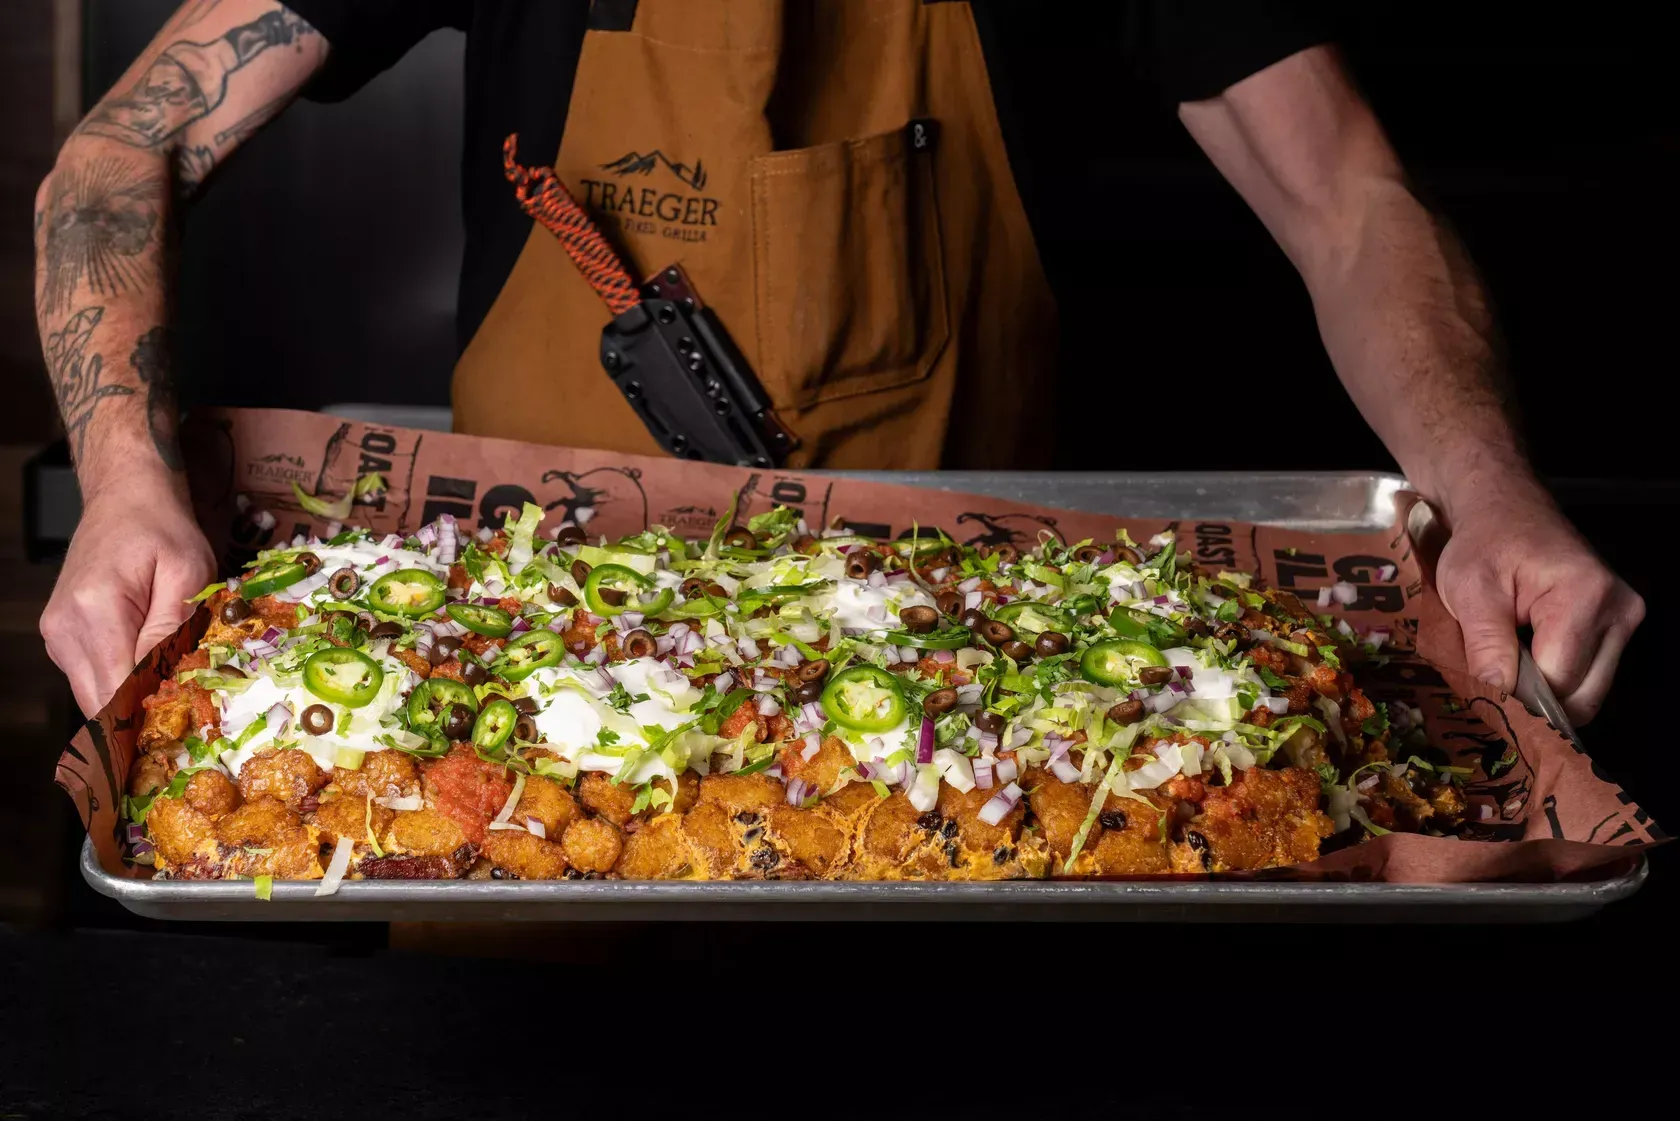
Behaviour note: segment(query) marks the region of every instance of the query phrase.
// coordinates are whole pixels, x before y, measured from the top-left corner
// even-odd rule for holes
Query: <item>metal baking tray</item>
[[[345,881],[335,895],[316,899],[314,883],[276,882],[269,901],[256,900],[250,882],[185,882],[126,879],[103,871],[89,841],[82,849],[81,872],[95,890],[145,918],[221,921],[548,921],[885,920],[1461,922],[1556,922],[1582,918],[1639,890],[1649,872],[1642,854],[1588,882],[1431,885],[1151,879],[1136,881],[1015,881],[992,883],[505,881]],[[1014,501],[1130,517],[1229,519],[1335,532],[1370,532],[1393,525],[1393,496],[1407,485],[1400,476],[1380,473],[1101,473],[837,472],[851,477],[987,495]]]

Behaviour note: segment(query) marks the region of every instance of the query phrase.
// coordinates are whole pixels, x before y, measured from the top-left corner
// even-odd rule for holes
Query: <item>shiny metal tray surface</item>
[[[1072,921],[1556,922],[1581,918],[1640,889],[1649,871],[1642,856],[1592,882],[1436,885],[1169,880],[968,883],[656,882],[346,881],[332,897],[316,898],[314,883],[275,882],[270,901],[257,900],[250,882],[177,882],[126,879],[103,871],[89,842],[82,848],[81,871],[94,890],[149,918],[230,921],[583,921],[849,920]],[[1135,517],[1230,519],[1325,531],[1369,532],[1393,525],[1393,496],[1406,485],[1398,475],[1379,473],[1096,473],[836,472],[850,477],[981,494],[1041,505]]]

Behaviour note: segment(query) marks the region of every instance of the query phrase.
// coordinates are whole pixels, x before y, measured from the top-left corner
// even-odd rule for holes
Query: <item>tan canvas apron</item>
[[[803,442],[790,464],[854,468],[1031,467],[1044,464],[1055,334],[1054,309],[1006,156],[969,4],[915,0],[640,0],[629,30],[594,30],[586,36],[555,171],[615,244],[638,282],[678,262],[730,332],[786,422]],[[611,315],[549,232],[536,224],[502,292],[456,367],[453,391],[456,427],[473,434],[655,454],[661,451],[598,364],[599,333]],[[908,125],[922,118],[937,123],[923,133]]]

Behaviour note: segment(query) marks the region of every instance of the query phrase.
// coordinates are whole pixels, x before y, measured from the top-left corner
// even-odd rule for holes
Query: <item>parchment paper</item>
[[[496,526],[528,501],[546,509],[545,530],[582,515],[592,536],[617,537],[660,523],[686,536],[706,537],[736,491],[742,492],[741,520],[779,504],[797,508],[814,528],[839,518],[858,532],[887,537],[938,527],[964,543],[1035,544],[1042,531],[1070,540],[1110,537],[1119,523],[1138,541],[1170,528],[1201,565],[1252,572],[1314,604],[1318,588],[1342,580],[1360,590],[1352,605],[1319,609],[1344,615],[1356,626],[1389,625],[1400,649],[1383,666],[1362,666],[1360,682],[1376,700],[1404,700],[1423,709],[1432,743],[1476,770],[1467,787],[1475,820],[1460,839],[1393,834],[1266,875],[1417,882],[1589,878],[1624,868],[1639,847],[1666,839],[1654,821],[1565,737],[1510,698],[1498,696],[1465,673],[1457,625],[1423,579],[1397,510],[1394,528],[1375,534],[1318,534],[1231,522],[1138,520],[1028,506],[992,498],[834,478],[811,473],[758,470],[411,430],[286,410],[211,410],[196,414],[182,432],[198,511],[225,573],[236,572],[261,549],[325,527],[296,503],[291,482],[310,494],[337,497],[368,471],[382,473],[390,487],[373,505],[358,505],[347,521],[383,532],[408,532],[448,511],[469,526]],[[59,760],[57,780],[75,802],[107,871],[143,878],[151,869],[123,863],[119,836],[121,798],[143,716],[140,704],[195,646],[209,620],[203,607],[132,672],[109,705],[85,726]]]

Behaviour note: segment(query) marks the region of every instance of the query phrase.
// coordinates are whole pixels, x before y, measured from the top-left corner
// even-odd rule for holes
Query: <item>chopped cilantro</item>
[[[1287,691],[1292,687],[1290,682],[1266,667],[1262,666],[1258,670],[1262,681],[1270,688],[1274,690]]]
[[[1215,618],[1224,622],[1235,622],[1241,619],[1244,608],[1240,598],[1231,598],[1222,604],[1215,613]]]
[[[1389,720],[1386,703],[1375,702],[1375,714],[1361,723],[1362,731],[1368,736],[1376,737],[1381,735],[1389,728]]]
[[[620,738],[617,733],[607,728],[603,727],[598,731],[597,738],[597,745],[602,746],[611,746],[617,744]]]
[[[1324,645],[1317,648],[1324,662],[1334,668],[1340,669],[1342,664],[1334,646],[1332,645]]]
[[[615,685],[612,691],[608,693],[605,699],[610,706],[621,713],[627,713],[631,705],[649,700],[649,695],[645,693],[630,694],[621,682]]]

